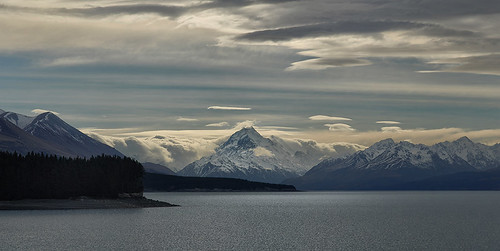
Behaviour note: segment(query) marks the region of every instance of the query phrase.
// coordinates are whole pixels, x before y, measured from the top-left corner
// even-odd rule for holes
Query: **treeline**
[[[39,153],[30,153],[22,155],[16,153],[0,152],[0,200],[37,199],[62,199],[81,196],[98,197],[117,197],[121,193],[141,193],[143,190],[142,177],[145,171],[140,163],[128,157],[107,156],[103,155],[87,159],[81,158],[69,158]]]

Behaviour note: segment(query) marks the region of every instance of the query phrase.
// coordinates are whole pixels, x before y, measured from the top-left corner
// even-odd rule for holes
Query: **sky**
[[[347,142],[368,146],[384,138],[430,144],[466,136],[475,141],[491,145],[500,141],[500,2],[488,0],[337,0],[265,0],[151,1],[1,0],[0,8],[0,109],[29,115],[44,110],[57,112],[65,121],[97,138],[110,136],[114,141],[159,136],[180,139],[184,142],[206,146],[244,126],[254,125],[261,134],[293,139],[309,139],[321,143]]]

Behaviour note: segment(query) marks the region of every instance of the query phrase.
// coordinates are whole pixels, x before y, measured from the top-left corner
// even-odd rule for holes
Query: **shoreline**
[[[112,209],[135,208],[173,207],[177,207],[178,205],[156,200],[148,199],[144,197],[133,197],[131,198],[101,199],[91,198],[65,199],[26,199],[14,201],[0,201],[0,211],[3,210],[63,210],[86,209]]]

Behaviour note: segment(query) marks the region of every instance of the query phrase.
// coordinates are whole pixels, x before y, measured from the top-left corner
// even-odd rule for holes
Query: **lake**
[[[497,250],[500,246],[500,192],[455,191],[437,192],[301,192],[267,193],[147,193],[146,197],[181,205],[181,207],[136,209],[21,211],[0,211],[0,250],[7,250]]]

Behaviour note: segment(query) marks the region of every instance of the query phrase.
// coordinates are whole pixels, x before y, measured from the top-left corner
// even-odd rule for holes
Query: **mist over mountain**
[[[315,166],[302,177],[288,180],[284,183],[294,185],[299,189],[316,190],[396,189],[406,183],[434,177],[464,172],[476,172],[500,168],[500,156],[498,152],[498,146],[488,146],[470,141],[470,139],[464,137],[452,142],[444,142],[429,146],[402,141],[396,144],[392,139],[383,140],[362,151],[353,154],[344,158],[333,158],[325,160]]]
[[[203,158],[188,165],[177,173],[180,175],[189,176],[214,177],[226,177],[246,179],[254,181],[267,182],[280,182],[288,178],[297,177],[305,173],[312,166],[318,163],[323,158],[328,157],[323,150],[312,142],[290,142],[274,136],[269,138],[262,137],[253,127],[248,127],[234,133],[229,139],[216,149],[214,154]],[[339,152],[329,152],[330,156],[335,155],[339,157],[348,153],[352,153],[358,150],[355,146],[343,145],[339,145]]]
[[[189,164],[205,157],[213,155],[231,136],[222,136],[219,138],[209,138],[209,139],[193,137],[190,138],[164,134],[145,137],[139,137],[129,136],[125,137],[107,136],[90,131],[84,131],[91,137],[115,148],[126,155],[134,158],[143,163],[148,162],[159,164],[165,166],[177,172]],[[295,159],[309,168],[323,159],[335,156],[343,156],[367,148],[361,145],[350,143],[319,143],[312,140],[290,139],[286,139],[275,136],[269,136],[269,140],[281,146],[282,150],[301,157]],[[265,155],[265,150],[257,149],[257,155]],[[233,129],[238,132],[241,128]]]

